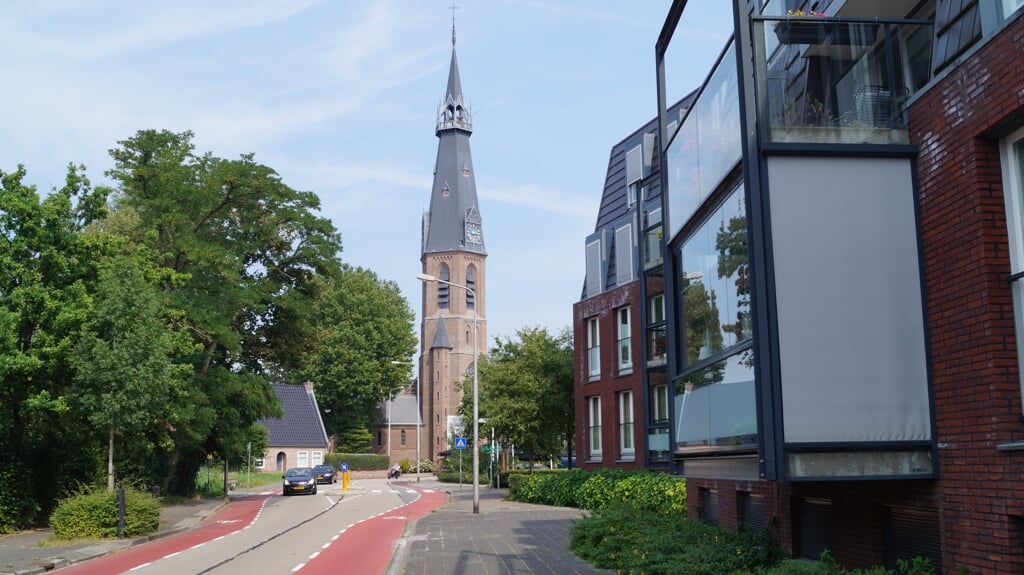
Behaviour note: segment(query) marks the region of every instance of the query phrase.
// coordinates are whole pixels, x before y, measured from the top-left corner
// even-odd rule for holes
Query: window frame
[[[1000,153],[1010,259],[1010,274],[1009,279],[1013,302],[1013,311],[1017,345],[1017,357],[1020,374],[1018,384],[1020,393],[1024,398],[1024,128],[1020,128],[1005,138],[1000,143]]]
[[[588,352],[587,363],[588,375],[591,380],[599,379],[601,374],[600,359],[600,322],[598,317],[595,316],[587,319],[587,348]]]
[[[600,395],[595,395],[587,398],[588,406],[588,419],[590,435],[588,442],[588,457],[593,461],[600,461],[603,456],[601,410],[601,399]]]
[[[624,374],[632,373],[633,367],[633,356],[631,316],[630,306],[624,306],[615,310],[617,334],[617,366],[619,373]]]
[[[619,440],[620,454],[623,459],[635,459],[636,448],[634,410],[633,393],[631,390],[623,390],[618,393],[620,436]]]

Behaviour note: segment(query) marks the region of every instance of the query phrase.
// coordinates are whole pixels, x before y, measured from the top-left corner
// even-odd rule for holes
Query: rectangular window
[[[600,396],[593,396],[588,399],[588,408],[589,430],[590,434],[589,443],[589,456],[591,460],[600,460],[602,455],[602,446],[601,405]]]
[[[701,520],[710,525],[719,526],[719,516],[718,512],[719,504],[719,494],[717,490],[700,487],[698,491],[700,503],[699,512],[699,516]]]
[[[263,469],[265,466],[265,458],[261,457],[255,459],[254,467],[258,469]]]
[[[647,356],[647,364],[651,367],[665,364],[667,358],[667,330],[665,322],[664,299],[664,294],[658,294],[650,297],[648,301]]]
[[[830,501],[825,500],[797,499],[794,504],[794,520],[795,540],[797,557],[805,559],[818,560],[822,552],[834,548],[832,540],[832,506]]]
[[[624,391],[619,393],[620,448],[621,455],[622,459],[627,459],[631,460],[635,458],[634,430],[633,411],[633,395],[631,391]]]
[[[642,193],[641,190],[641,181],[636,181],[628,185],[628,193],[627,202],[630,207],[636,204],[638,200]]]
[[[682,310],[684,334],[683,360],[686,366],[697,364],[750,338],[752,331],[750,297],[748,286],[748,242],[746,226],[746,210],[742,190],[736,189],[682,244],[678,280],[677,309]]]
[[[653,267],[661,264],[663,260],[662,251],[662,228],[658,226],[644,232],[643,249],[643,259],[645,268]]]
[[[586,255],[586,283],[587,297],[593,297],[599,294],[603,291],[605,281],[604,274],[605,270],[601,236],[597,235],[592,239],[590,239],[586,245],[585,251]]]
[[[663,384],[652,387],[651,410],[651,415],[652,423],[665,423],[669,421],[668,406],[667,385]]]
[[[632,224],[627,224],[615,230],[615,258],[616,285],[619,286],[625,285],[636,278],[634,267],[634,248],[635,240],[632,230]]]
[[[599,322],[598,318],[594,317],[587,320],[588,332],[588,374],[591,379],[598,379],[600,376],[600,351]]]
[[[940,523],[937,510],[931,509],[895,507],[886,507],[882,529],[884,564],[887,568],[895,569],[899,560],[910,561],[917,557],[924,557],[930,561],[935,573],[942,573],[942,555],[940,531]]]
[[[296,467],[310,467],[309,460],[309,453],[305,451],[298,451],[297,454]]]
[[[1003,141],[1001,148],[1001,160],[1004,184],[1004,193],[1009,241],[1011,291],[1012,289],[1016,333],[1019,373],[1024,375],[1024,129],[1020,129]],[[1024,379],[1020,384],[1024,394]]]
[[[312,451],[312,466],[319,465],[323,463],[323,451]]]
[[[632,372],[632,353],[631,338],[630,311],[627,307],[616,310],[617,323],[618,327],[618,368],[620,372]]]

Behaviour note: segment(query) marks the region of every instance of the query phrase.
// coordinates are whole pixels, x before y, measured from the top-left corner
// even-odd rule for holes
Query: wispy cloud
[[[92,3],[75,8],[67,4],[67,11],[58,12],[52,9],[34,15],[42,22],[58,22],[54,27],[33,27],[34,32],[22,33],[20,40],[29,44],[35,51],[73,60],[94,60],[144,48],[150,49],[176,43],[181,41],[237,29],[262,26],[273,22],[287,19],[317,4],[321,0],[242,0],[212,3],[200,0],[153,3],[144,2],[120,2],[106,8],[119,14],[117,19],[100,19],[93,16],[98,10]],[[89,24],[75,26],[76,21]]]
[[[596,216],[594,199],[587,197],[569,197],[556,190],[533,184],[516,185],[512,184],[501,184],[495,187],[481,184],[478,179],[478,192],[482,198],[490,201],[527,207],[562,215],[592,220]]]

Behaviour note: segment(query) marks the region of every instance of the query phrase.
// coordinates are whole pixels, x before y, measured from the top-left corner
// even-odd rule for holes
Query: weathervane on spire
[[[452,6],[449,8],[452,12],[452,45],[454,49],[456,42],[455,16],[455,12],[458,8],[453,0]]]

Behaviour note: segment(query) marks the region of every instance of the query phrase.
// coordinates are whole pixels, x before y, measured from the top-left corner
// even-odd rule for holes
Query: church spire
[[[423,226],[423,254],[453,251],[465,251],[485,254],[482,227],[469,141],[472,131],[471,112],[464,99],[455,47],[454,5],[453,7],[452,52],[446,92],[438,108],[436,134],[439,140],[429,212],[425,216]]]

